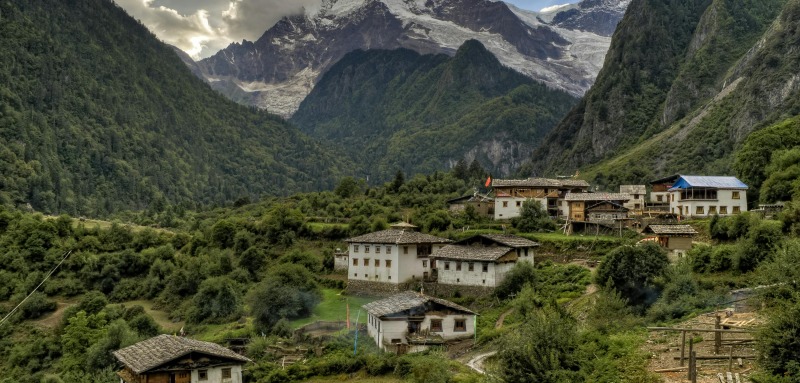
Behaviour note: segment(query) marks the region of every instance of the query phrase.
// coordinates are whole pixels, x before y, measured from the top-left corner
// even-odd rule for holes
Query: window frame
[[[232,379],[232,369],[230,368],[222,368],[221,371],[221,378],[224,379]],[[227,373],[227,377],[226,375]]]
[[[433,332],[443,332],[443,320],[441,319],[430,319],[430,331]]]
[[[467,331],[466,324],[466,318],[455,318],[454,320],[454,324],[453,331],[456,332],[465,332]],[[458,325],[461,324],[461,326]]]

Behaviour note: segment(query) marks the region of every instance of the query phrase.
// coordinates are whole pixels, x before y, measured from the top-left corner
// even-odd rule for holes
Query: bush
[[[221,323],[230,321],[236,319],[241,313],[241,299],[238,286],[230,278],[224,277],[208,278],[201,284],[199,290],[192,300],[193,306],[188,316],[189,323]]]
[[[649,243],[638,246],[622,246],[610,252],[597,270],[596,283],[602,285],[610,283],[613,288],[621,293],[623,298],[629,301],[634,306],[648,306],[654,302],[658,295],[655,280],[664,274],[669,263],[666,253],[656,244]]]
[[[57,307],[56,303],[47,299],[43,293],[35,292],[20,306],[19,313],[23,319],[36,319],[49,312],[55,311]]]
[[[525,232],[531,232],[552,231],[556,228],[555,224],[542,204],[534,200],[526,200],[523,204],[519,216],[512,219],[513,226],[518,230]]]
[[[518,262],[505,276],[501,282],[497,286],[494,291],[494,295],[502,299],[506,299],[512,295],[518,293],[527,284],[534,284],[536,279],[534,265],[528,262]]]

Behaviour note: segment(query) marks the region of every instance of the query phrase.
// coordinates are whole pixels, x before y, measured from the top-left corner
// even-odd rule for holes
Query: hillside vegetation
[[[581,102],[559,125],[536,151],[522,172],[561,172],[577,169],[603,186],[653,179],[666,174],[682,173],[731,174],[735,170],[732,165],[736,152],[751,133],[800,113],[798,90],[794,69],[800,64],[795,47],[800,43],[796,27],[800,2],[793,0],[751,1],[747,0],[669,1],[638,0],[632,3],[614,38],[604,67],[595,85]],[[800,133],[787,132],[791,141]]]
[[[340,148],[340,152],[362,166],[364,173],[380,181],[388,180],[398,169],[410,174],[425,173],[449,168],[462,158],[469,162],[476,159],[493,174],[509,174],[526,159],[528,154],[577,100],[565,93],[552,90],[502,65],[479,41],[471,40],[464,43],[453,58],[443,55],[421,55],[407,49],[359,51],[349,53],[325,74],[291,119],[305,132],[314,137],[324,139]]]
[[[332,155],[277,117],[230,102],[193,76],[170,47],[158,41],[149,31],[109,0],[69,1],[35,0],[0,1],[0,200],[2,204],[24,205],[30,203],[34,209],[47,212],[97,216],[125,209],[142,209],[167,203],[189,207],[230,201],[243,196],[277,195],[332,187],[339,170],[347,168],[346,162]]]

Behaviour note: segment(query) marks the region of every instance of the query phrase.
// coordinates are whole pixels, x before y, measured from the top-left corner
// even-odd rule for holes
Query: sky
[[[163,41],[182,49],[195,59],[204,58],[210,56],[234,42],[245,40],[254,41],[283,17],[301,13],[304,7],[313,7],[319,4],[321,0],[115,0],[117,4],[126,10],[130,15],[139,20]],[[508,0],[519,8],[537,11],[552,5],[577,2],[579,0]]]

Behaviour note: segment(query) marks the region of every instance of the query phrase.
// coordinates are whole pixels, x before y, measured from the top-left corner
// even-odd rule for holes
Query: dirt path
[[[467,366],[471,368],[477,372],[485,375],[485,371],[483,368],[483,362],[485,359],[494,355],[498,352],[496,351],[492,351],[490,352],[484,353],[477,355],[471,359],[467,362]]]
[[[65,310],[70,307],[76,304],[75,302],[56,302],[57,306],[56,310],[40,319],[36,320],[35,323],[50,328],[54,328],[60,324],[64,315]]]
[[[506,317],[506,316],[511,314],[515,310],[514,308],[510,308],[510,309],[500,315],[498,319],[495,324],[495,328],[497,329],[501,328]]]

